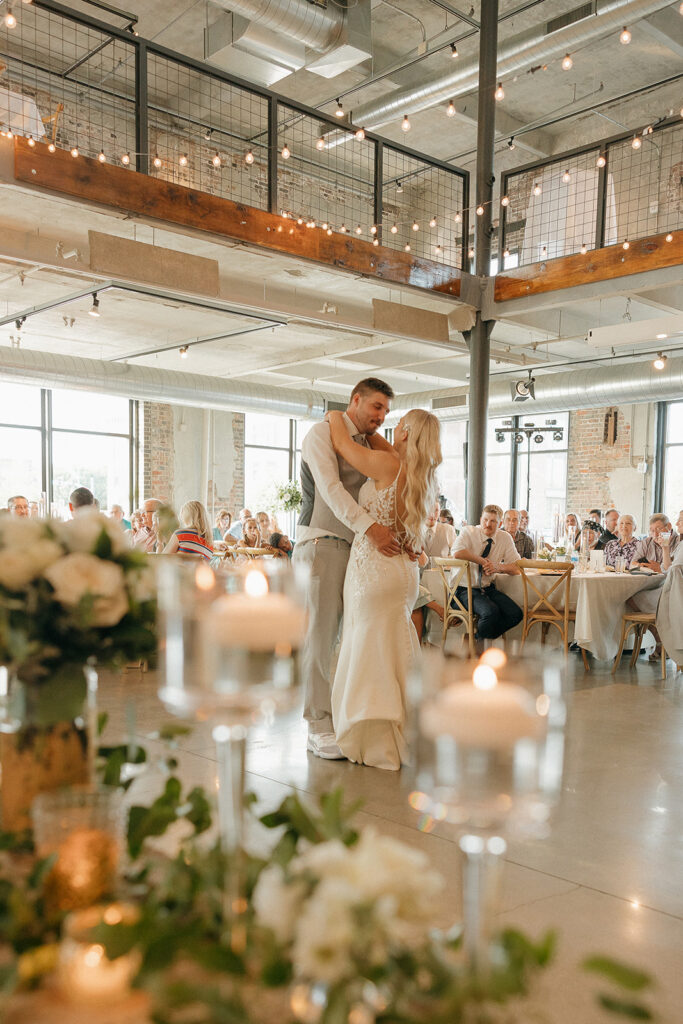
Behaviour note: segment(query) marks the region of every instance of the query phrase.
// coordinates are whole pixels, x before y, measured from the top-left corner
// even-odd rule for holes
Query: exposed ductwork
[[[326,409],[326,398],[319,392],[279,388],[216,378],[204,375],[62,355],[33,350],[18,350],[1,347],[0,352],[0,378],[19,383],[111,394],[134,399],[237,412],[260,411],[292,417],[321,419]]]
[[[573,51],[596,39],[618,30],[625,24],[630,25],[670,5],[671,0],[607,0],[599,6],[599,13],[549,33],[546,23],[502,42],[498,49],[497,78],[523,71],[532,66]],[[371,101],[354,109],[351,116],[353,122],[371,129],[375,129],[392,120],[417,112],[476,89],[478,84],[478,58],[461,63],[447,74],[442,74],[419,85],[395,91],[382,99]],[[335,137],[328,145],[338,144],[344,139]]]
[[[520,415],[530,417],[537,414],[609,406],[681,399],[683,392],[683,358],[668,358],[665,370],[657,371],[650,360],[614,367],[598,367],[537,376],[535,382],[535,399],[523,403],[511,401],[510,382],[491,384],[489,402],[489,418]],[[467,404],[463,404],[464,390],[457,392],[440,390],[424,393],[401,395],[393,404],[392,417],[414,406],[432,411],[441,419],[466,420],[469,412]]]
[[[325,7],[313,4],[307,0],[213,0],[217,5],[264,27],[289,37],[321,53],[332,47],[341,33],[344,25],[345,12],[338,4],[329,4]]]

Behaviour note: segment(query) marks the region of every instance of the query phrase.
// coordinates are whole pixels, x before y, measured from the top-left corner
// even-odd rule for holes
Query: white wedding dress
[[[418,566],[405,553],[391,557],[383,556],[363,534],[353,542],[344,584],[344,607],[342,641],[332,691],[332,713],[337,743],[349,761],[397,771],[406,758],[405,726],[407,677],[412,663],[419,653],[419,645],[411,614],[418,592]],[[396,478],[388,488],[377,490],[373,481],[367,481],[360,491],[359,502],[378,522],[400,533],[396,496],[400,468]]]

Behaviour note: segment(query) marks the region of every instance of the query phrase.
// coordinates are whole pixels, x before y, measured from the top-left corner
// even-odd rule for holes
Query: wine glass
[[[455,831],[463,860],[463,902],[465,954],[474,974],[487,973],[491,960],[491,919],[496,902],[503,857],[509,836],[542,838],[548,834],[550,813],[561,793],[566,707],[563,695],[570,666],[562,655],[526,645],[522,655],[490,647],[477,662],[425,653],[416,687],[418,697],[414,714],[415,788],[409,799],[415,809],[437,821],[443,821]]]

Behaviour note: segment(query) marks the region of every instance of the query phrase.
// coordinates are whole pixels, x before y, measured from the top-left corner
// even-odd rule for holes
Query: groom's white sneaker
[[[321,758],[334,760],[341,759],[346,759],[337,743],[334,733],[328,732],[329,733],[314,734],[308,733],[307,749],[315,755]]]

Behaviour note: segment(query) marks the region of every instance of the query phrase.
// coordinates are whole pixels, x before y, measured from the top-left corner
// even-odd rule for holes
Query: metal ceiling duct
[[[345,18],[345,11],[336,4],[329,4],[325,7],[315,5],[307,0],[215,0],[217,5],[274,31],[281,33],[321,53],[333,46],[343,29]]]
[[[600,37],[619,30],[625,25],[633,26],[636,22],[670,5],[671,0],[606,0],[595,15],[548,34],[546,23],[499,43],[497,63],[498,78],[526,70],[532,66],[573,51]],[[383,99],[371,101],[352,110],[352,122],[374,129],[392,120],[417,112],[475,89],[478,84],[478,58],[461,63],[446,75],[442,74],[419,85],[394,91]],[[342,139],[329,140],[329,145],[338,144]]]
[[[2,347],[0,351],[0,378],[16,383],[111,394],[128,398],[227,411],[244,412],[258,411],[298,418],[322,418],[326,409],[325,397],[320,392],[279,388],[177,371],[69,356],[34,350],[19,350]]]
[[[683,358],[669,358],[664,370],[659,371],[654,368],[651,360],[615,367],[601,367],[537,376],[535,380],[535,400],[512,402],[509,379],[504,383],[492,383],[490,390],[489,418],[509,416],[533,417],[538,414],[680,399],[683,394]],[[462,405],[463,397],[467,392],[461,389],[457,392],[443,390],[399,396],[391,408],[393,417],[413,407],[426,408],[441,419],[466,420],[469,414],[468,405]]]

